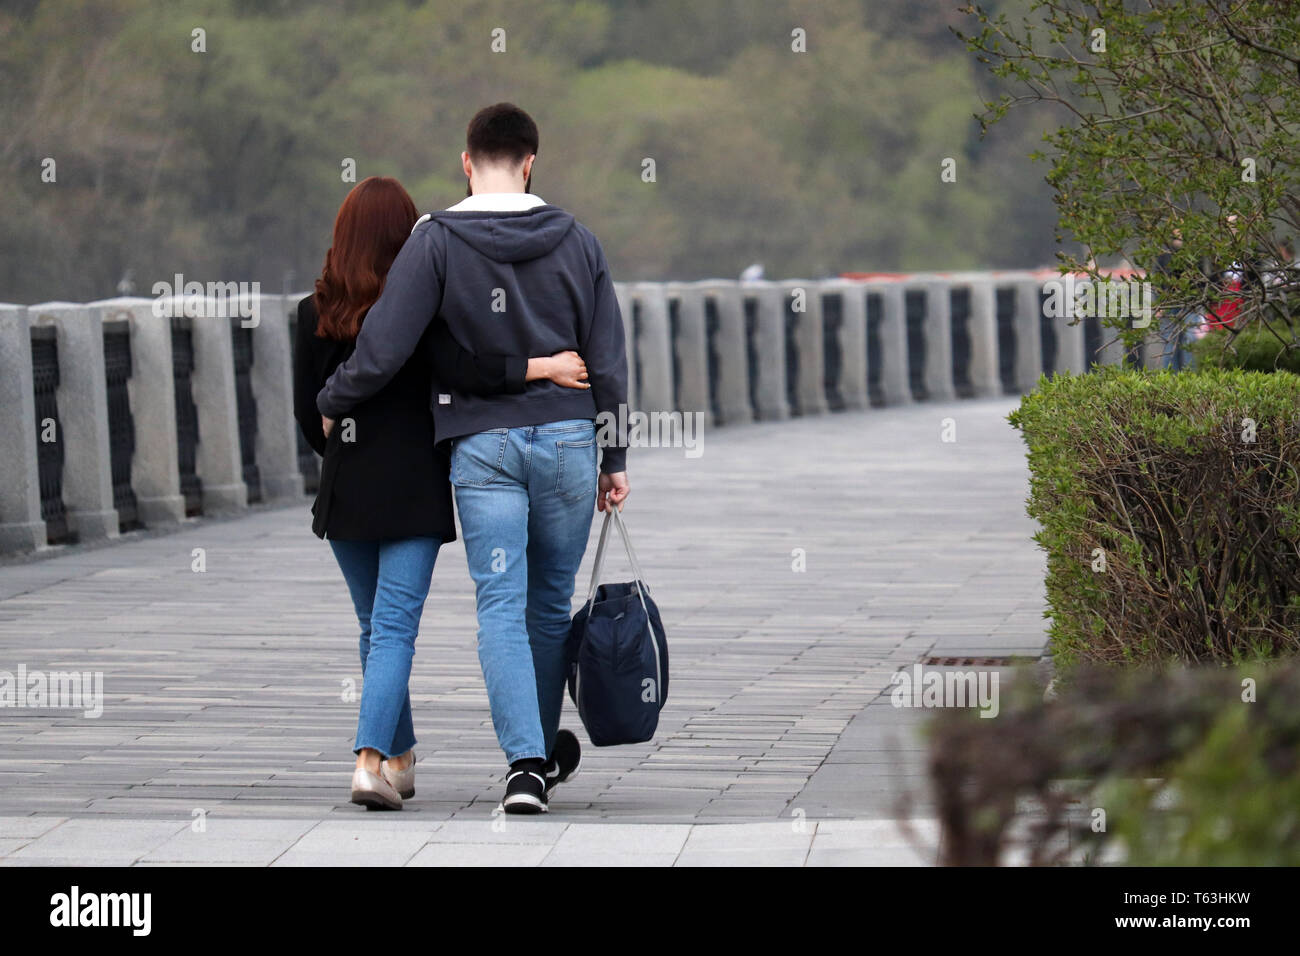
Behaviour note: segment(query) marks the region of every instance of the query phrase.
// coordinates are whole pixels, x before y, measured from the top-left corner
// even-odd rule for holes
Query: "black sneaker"
[[[506,777],[506,794],[501,806],[505,813],[516,814],[536,814],[548,812],[546,780],[542,772],[541,761],[521,761],[513,767]]]
[[[551,758],[544,766],[544,775],[546,779],[545,790],[548,799],[557,785],[568,781],[578,774],[581,764],[581,750],[579,742],[575,734],[567,729],[560,729],[557,734]]]

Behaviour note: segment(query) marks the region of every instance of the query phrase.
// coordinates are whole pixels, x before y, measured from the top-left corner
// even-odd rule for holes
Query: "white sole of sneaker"
[[[516,794],[502,801],[501,808],[504,813],[519,814],[538,814],[548,812],[548,807],[542,800],[529,794]]]

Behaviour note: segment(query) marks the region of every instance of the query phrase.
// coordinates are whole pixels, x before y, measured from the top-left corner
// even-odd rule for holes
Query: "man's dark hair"
[[[470,121],[467,131],[467,150],[473,162],[518,164],[538,151],[539,138],[538,129],[532,118],[523,110],[511,103],[500,103],[481,109]]]

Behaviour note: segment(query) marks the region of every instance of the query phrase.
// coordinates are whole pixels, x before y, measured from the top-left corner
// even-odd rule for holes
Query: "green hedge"
[[[1081,667],[1050,702],[1026,671],[1003,690],[998,717],[987,721],[970,709],[939,710],[929,726],[929,774],[942,831],[942,862],[949,865],[995,865],[1019,861],[1039,865],[1116,862],[1132,865],[1300,865],[1300,667],[1293,659],[1233,669],[1214,667],[1174,668],[1163,671]]]
[[[1143,663],[1202,660],[1231,662],[1296,653],[1300,639],[1300,377],[1215,369],[1192,375],[1108,367],[1086,375],[1046,377],[1009,418],[1027,442],[1030,473],[1029,513],[1041,526],[1035,538],[1047,553],[1047,589],[1053,649],[1058,662]]]
[[[1273,331],[1256,322],[1243,330],[1234,337],[1226,330],[1215,330],[1189,345],[1189,349],[1195,360],[1195,369],[1199,371],[1216,368],[1266,372],[1283,371],[1300,374],[1300,341],[1293,330],[1285,326]]]

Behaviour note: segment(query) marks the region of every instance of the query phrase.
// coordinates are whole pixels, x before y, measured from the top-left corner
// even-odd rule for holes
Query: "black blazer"
[[[318,316],[312,295],[299,302],[294,355],[294,415],[309,445],[323,458],[319,489],[312,510],[316,536],[347,540],[379,540],[423,536],[437,537],[445,543],[456,539],[447,453],[436,448],[433,419],[429,405],[434,379],[460,390],[484,394],[523,391],[526,358],[507,356],[476,356],[460,347],[441,321],[432,322],[412,356],[384,388],[340,418],[326,440],[315,398],[335,369],[351,355],[355,344],[316,336]]]

